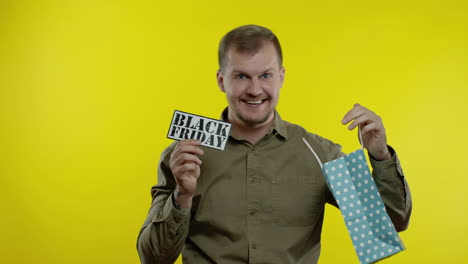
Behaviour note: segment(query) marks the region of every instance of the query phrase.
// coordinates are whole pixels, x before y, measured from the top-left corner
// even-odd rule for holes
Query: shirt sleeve
[[[158,184],[151,189],[152,199],[152,205],[147,217],[140,231],[137,242],[137,249],[140,257],[141,263],[145,264],[150,263],[174,263],[182,250],[189,231],[190,213],[190,208],[178,210],[173,203],[172,197],[176,184],[169,166],[169,158],[174,146],[172,145],[162,153],[158,168]]]
[[[408,226],[412,208],[412,200],[408,184],[406,180],[397,155],[395,151],[389,145],[389,150],[392,155],[391,159],[383,161],[378,161],[369,155],[370,162],[373,169],[372,174],[382,199],[383,200],[387,211],[395,227],[398,232],[406,230]]]

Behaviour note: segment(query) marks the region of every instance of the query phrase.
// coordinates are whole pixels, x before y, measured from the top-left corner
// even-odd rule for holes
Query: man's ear
[[[280,70],[280,78],[281,84],[282,86],[284,82],[285,72],[285,68],[282,66]]]
[[[219,87],[222,92],[225,92],[224,85],[224,78],[221,70],[218,70],[217,73],[217,82]]]

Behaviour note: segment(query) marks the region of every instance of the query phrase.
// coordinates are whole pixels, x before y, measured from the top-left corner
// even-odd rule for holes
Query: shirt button
[[[256,244],[254,243],[252,243],[252,249],[256,249]]]
[[[253,210],[251,210],[249,211],[250,215],[254,215],[255,213],[255,211]]]
[[[256,178],[252,177],[250,179],[250,183],[253,183],[255,179]]]

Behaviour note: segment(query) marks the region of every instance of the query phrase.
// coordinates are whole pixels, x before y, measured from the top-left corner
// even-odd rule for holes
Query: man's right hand
[[[200,175],[200,166],[202,162],[197,155],[203,155],[203,151],[200,147],[200,142],[195,140],[184,140],[179,142],[178,142],[174,150],[171,155],[169,162],[171,170],[173,174],[177,185],[174,194],[174,198],[177,206],[182,209],[191,207],[192,199],[196,189],[197,180]]]

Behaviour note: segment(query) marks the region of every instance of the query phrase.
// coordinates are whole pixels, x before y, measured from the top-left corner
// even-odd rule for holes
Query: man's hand
[[[355,127],[359,126],[361,132],[363,143],[362,141],[363,146],[367,149],[372,157],[380,161],[390,159],[391,155],[388,149],[387,145],[385,129],[383,125],[382,119],[378,115],[366,108],[356,103],[353,108],[345,115],[342,121],[342,124],[346,124],[353,121],[348,127],[349,130],[353,130]]]
[[[203,151],[200,147],[200,142],[195,140],[184,140],[179,142],[178,142],[174,150],[171,155],[169,162],[171,170],[177,184],[174,194],[176,205],[181,208],[190,208],[192,203],[192,199],[196,189],[197,180],[200,175],[200,166],[202,162],[197,155],[203,155]]]

